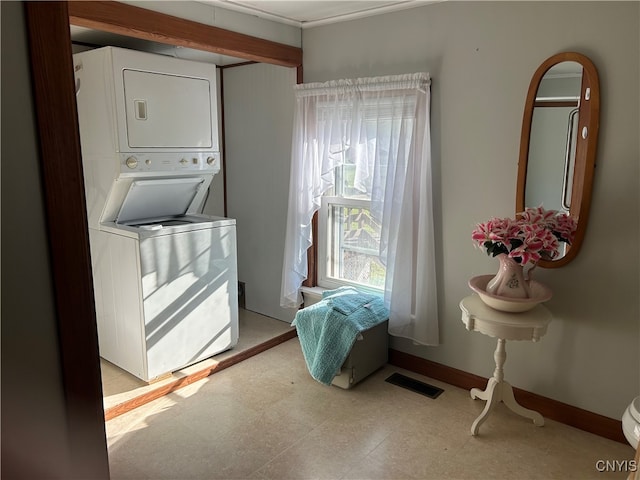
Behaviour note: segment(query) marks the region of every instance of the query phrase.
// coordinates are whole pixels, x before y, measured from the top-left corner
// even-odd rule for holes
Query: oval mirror
[[[585,234],[590,206],[599,124],[599,82],[597,70],[588,57],[578,53],[566,52],[549,57],[535,72],[530,84],[524,110],[519,157],[516,202],[516,213],[522,213],[525,208],[542,206],[546,209],[566,212],[576,219],[577,227],[573,243],[569,245],[563,244],[564,250],[553,260],[540,260],[539,265],[546,268],[555,268],[566,264],[577,255]]]

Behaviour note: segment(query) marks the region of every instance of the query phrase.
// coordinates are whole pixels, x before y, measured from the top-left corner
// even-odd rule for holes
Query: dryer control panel
[[[168,153],[137,153],[123,153],[119,154],[121,176],[152,174],[156,176],[164,174],[176,175],[198,173],[204,173],[217,174],[220,170],[220,152],[190,152]]]

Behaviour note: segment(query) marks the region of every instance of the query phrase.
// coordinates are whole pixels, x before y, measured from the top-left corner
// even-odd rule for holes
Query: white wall
[[[225,141],[225,166],[227,170],[227,215],[237,220],[238,268],[239,281],[245,282],[246,308],[284,321],[291,322],[296,310],[281,308],[279,304],[288,194],[290,157],[294,104],[293,86],[296,82],[296,69],[263,64],[253,64],[245,66],[224,69]]]
[[[525,97],[533,71],[548,57],[562,51],[578,51],[590,57],[599,70],[602,90],[601,127],[592,208],[586,239],[578,258],[562,269],[536,271],[537,279],[551,286],[555,297],[547,304],[556,317],[540,343],[514,342],[507,344],[506,377],[514,386],[619,420],[627,404],[640,393],[639,218],[639,3],[635,2],[444,2],[373,17],[303,30],[304,82],[314,82],[340,78],[428,71],[432,76],[432,120],[436,189],[441,347],[420,347],[396,338],[391,347],[487,378],[492,375],[495,339],[465,331],[457,303],[470,292],[466,282],[472,276],[496,271],[497,262],[472,246],[470,235],[474,224],[494,216],[506,216],[514,213],[519,140]]]

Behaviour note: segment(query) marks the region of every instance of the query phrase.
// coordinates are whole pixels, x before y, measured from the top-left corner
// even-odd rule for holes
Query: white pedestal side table
[[[514,398],[512,386],[504,380],[503,368],[506,360],[506,353],[505,348],[506,340],[527,340],[537,342],[545,333],[553,316],[546,307],[539,305],[527,312],[511,313],[496,310],[486,305],[478,295],[472,295],[463,299],[460,303],[462,318],[467,330],[479,332],[498,339],[497,347],[494,354],[496,368],[484,391],[476,388],[471,389],[470,394],[472,399],[479,398],[486,401],[485,408],[473,423],[471,429],[471,435],[477,435],[479,428],[493,408],[502,401],[512,411],[533,421],[536,426],[544,426],[544,419],[539,413],[525,408],[518,404]]]

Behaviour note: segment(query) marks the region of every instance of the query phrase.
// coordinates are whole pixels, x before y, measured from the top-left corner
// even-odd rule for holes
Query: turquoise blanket
[[[322,301],[298,311],[292,324],[296,327],[306,364],[312,377],[321,383],[329,386],[340,369],[360,333],[369,329],[388,319],[389,313],[381,296],[361,292],[352,287],[342,287],[335,290],[324,291]]]

